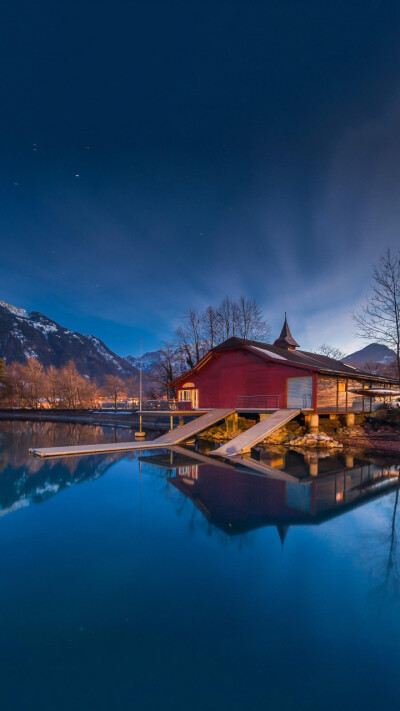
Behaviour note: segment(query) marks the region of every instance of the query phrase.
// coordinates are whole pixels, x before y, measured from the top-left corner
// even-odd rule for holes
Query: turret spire
[[[278,339],[274,343],[273,345],[282,348],[289,350],[295,350],[299,345],[292,336],[287,320],[286,311],[285,314],[285,318],[281,333]]]

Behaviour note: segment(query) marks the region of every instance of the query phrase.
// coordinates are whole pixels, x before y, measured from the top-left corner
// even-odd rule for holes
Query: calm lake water
[[[270,475],[212,462],[184,451],[159,451],[42,461],[27,455],[30,446],[130,439],[130,431],[63,424],[0,422],[0,702],[2,710],[109,709],[239,709],[296,710],[399,709],[400,621],[400,513],[396,513],[399,461],[339,455],[333,458],[307,461],[298,453],[267,458]]]

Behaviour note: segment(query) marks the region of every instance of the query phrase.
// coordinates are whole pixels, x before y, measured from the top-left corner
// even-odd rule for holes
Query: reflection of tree
[[[387,569],[389,575],[397,564],[396,558],[395,554],[397,545],[396,530],[396,516],[398,504],[399,496],[399,479],[398,481],[396,489],[394,506],[393,511],[391,526],[390,541],[390,546]]]
[[[66,444],[113,441],[115,437],[114,428],[105,428],[98,426],[70,423],[3,421],[0,425],[0,512],[9,510],[21,504],[41,502],[72,484],[103,476],[112,464],[121,456],[132,458],[130,454],[106,456],[102,455],[82,458],[76,457],[49,460],[36,458],[29,454],[29,448],[39,446],[54,446]],[[118,436],[122,439],[130,439],[132,435],[131,430],[118,430]]]
[[[53,447],[67,445],[82,445],[87,444],[131,440],[133,432],[129,429],[118,429],[96,425],[67,422],[15,421],[0,421],[0,473],[8,464],[15,468],[24,466],[29,475],[38,472],[42,465],[42,460],[31,456],[29,452],[29,448],[44,447]],[[69,458],[65,460],[65,466],[72,472],[76,465],[76,458]],[[50,464],[54,466],[57,460],[51,460]]]
[[[383,609],[388,598],[397,599],[400,592],[400,562],[398,559],[398,544],[396,528],[396,519],[399,500],[400,478],[399,475],[394,497],[394,502],[393,509],[391,513],[389,533],[385,534],[383,542],[385,546],[388,544],[388,553],[382,568],[384,572],[382,582],[376,587],[375,591],[380,603],[380,608]]]

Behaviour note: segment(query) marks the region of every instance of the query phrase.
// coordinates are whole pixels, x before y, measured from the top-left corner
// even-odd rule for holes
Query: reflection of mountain
[[[115,461],[115,457],[102,455],[85,458],[72,457],[61,460],[40,460],[29,455],[29,448],[41,443],[46,446],[69,443],[103,442],[115,438],[114,429],[71,423],[30,422],[8,421],[10,422],[0,422],[0,515],[29,504],[42,502],[72,484],[97,478],[103,475]],[[129,435],[126,431],[120,429],[117,436],[122,439]]]
[[[41,460],[29,455],[29,448],[69,445],[78,445],[128,440],[132,438],[132,433],[130,429],[120,429],[98,425],[84,425],[74,422],[69,423],[36,421],[0,421],[0,473],[8,464],[15,468],[24,467],[31,474],[40,470],[42,465]],[[66,460],[68,468],[76,468],[76,459]],[[55,466],[55,460],[52,460],[52,466]]]
[[[304,475],[304,466],[300,466],[301,455],[297,455],[298,460],[287,470],[302,470],[302,476],[296,481],[291,473],[285,481],[283,470],[276,471],[280,478],[264,476],[239,468],[197,462],[189,457],[183,457],[181,453],[171,461],[171,454],[142,456],[142,466],[158,467],[162,470],[169,470],[169,481],[180,491],[188,497],[211,523],[231,535],[242,533],[267,525],[276,525],[281,539],[285,536],[289,525],[318,523],[336,516],[383,494],[398,485],[399,463],[367,460],[354,460],[346,468],[344,456],[331,459],[330,468],[327,460],[323,460],[323,471],[317,476]]]
[[[106,472],[116,459],[99,456],[83,460],[75,461],[75,466],[71,467],[69,462],[58,460],[55,466],[46,461],[41,464],[40,471],[32,476],[27,471],[25,467],[15,468],[8,466],[2,472],[0,476],[0,516],[13,510],[27,505],[31,503],[41,503],[70,485],[97,478],[106,473]]]

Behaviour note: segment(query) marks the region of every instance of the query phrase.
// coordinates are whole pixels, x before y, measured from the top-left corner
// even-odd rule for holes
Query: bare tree
[[[192,307],[183,315],[182,324],[176,329],[174,342],[166,345],[161,349],[160,359],[154,366],[150,385],[151,393],[170,391],[169,385],[177,376],[196,365],[208,351],[227,339],[234,336],[252,340],[259,340],[267,338],[270,332],[270,327],[262,316],[261,310],[255,299],[247,299],[243,296],[236,302],[228,296],[216,307],[210,304],[203,313]]]
[[[394,256],[389,248],[373,268],[373,278],[371,288],[371,295],[367,298],[366,303],[359,312],[354,313],[353,317],[356,324],[356,335],[367,340],[373,340],[393,348],[396,354],[396,364],[397,378],[400,378],[400,251]]]
[[[364,371],[374,375],[379,375],[386,376],[386,368],[381,362],[372,360],[367,362],[360,366]]]
[[[221,342],[231,337],[235,336],[235,326],[237,322],[235,305],[233,301],[227,296],[222,301],[217,310],[217,320],[219,328],[219,336]]]
[[[268,338],[270,334],[270,328],[266,321],[263,319],[260,307],[255,299],[247,299],[241,295],[237,302],[227,296],[221,303],[216,310],[216,320],[218,327],[216,331],[217,335],[216,345],[220,342],[234,336],[249,340],[260,340]]]
[[[60,382],[60,371],[56,368],[54,366],[50,366],[47,370],[46,377],[46,395],[48,403],[51,407],[56,408],[62,406]]]
[[[17,392],[17,385],[18,379],[17,375],[15,371],[15,364],[9,364],[3,372],[3,376],[0,391],[0,395],[2,403],[9,408],[13,407]]]
[[[7,374],[5,362],[4,360],[0,358],[0,401],[6,399],[7,395],[7,385],[6,387]]]
[[[188,368],[193,368],[203,356],[207,348],[204,336],[204,316],[200,314],[195,308],[190,308],[184,315],[182,324],[176,331],[176,345],[185,356]]]
[[[97,385],[95,381],[91,381],[88,376],[83,376],[79,375],[79,408],[92,408],[96,406],[98,390]]]
[[[233,311],[236,322],[235,329],[236,335],[244,339],[257,340],[261,340],[269,337],[270,333],[270,328],[266,321],[262,318],[261,310],[255,299],[247,299],[241,296],[236,304],[235,302]]]
[[[66,365],[61,368],[59,372],[59,395],[62,406],[68,409],[77,409],[94,406],[96,399],[96,386],[88,379],[79,374],[73,361],[69,361]]]
[[[126,383],[122,379],[117,376],[111,375],[106,375],[104,378],[104,384],[102,390],[105,396],[110,397],[114,402],[114,409],[117,410],[118,398],[127,390]]]
[[[46,370],[36,358],[30,358],[24,363],[12,363],[7,367],[4,385],[0,392],[1,401],[11,407],[15,406],[33,408],[42,408],[50,406],[54,408],[64,408],[71,409],[92,407],[96,402],[97,385],[86,376],[80,375],[76,368],[75,364],[71,361],[59,369],[51,366]]]
[[[316,353],[332,358],[336,360],[341,361],[346,357],[346,354],[337,347],[326,344],[322,344],[317,348]]]
[[[136,375],[132,375],[124,380],[125,386],[125,390],[127,393],[129,397],[134,397],[138,395],[139,393],[138,377]]]
[[[386,377],[390,377],[391,378],[396,379],[398,371],[396,360],[393,360],[391,363],[387,364],[382,364],[381,368],[378,372]]]
[[[215,347],[220,340],[220,325],[217,311],[213,306],[209,306],[206,310],[203,316],[203,321],[202,328],[208,348],[211,349]]]
[[[216,309],[210,304],[202,315],[192,308],[184,315],[182,325],[176,330],[176,346],[185,353],[188,368],[194,367],[205,354],[209,350],[223,341],[235,336],[241,338],[253,340],[259,340],[267,338],[271,329],[262,316],[261,310],[255,299],[247,299],[242,296],[236,301],[226,296]]]
[[[177,362],[178,356],[176,347],[172,344],[164,344],[163,348],[160,351],[160,357],[154,366],[150,385],[151,395],[156,396],[168,394],[170,385],[174,378],[179,374],[179,370],[184,370],[185,368],[180,369]]]
[[[59,372],[59,388],[61,403],[68,409],[77,409],[79,400],[79,392],[78,381],[79,375],[73,361],[69,361],[66,365],[61,368]]]
[[[45,398],[45,372],[41,363],[36,358],[28,358],[25,363],[13,364],[12,375],[16,395],[24,407],[33,408],[39,408],[43,406],[43,402]]]

